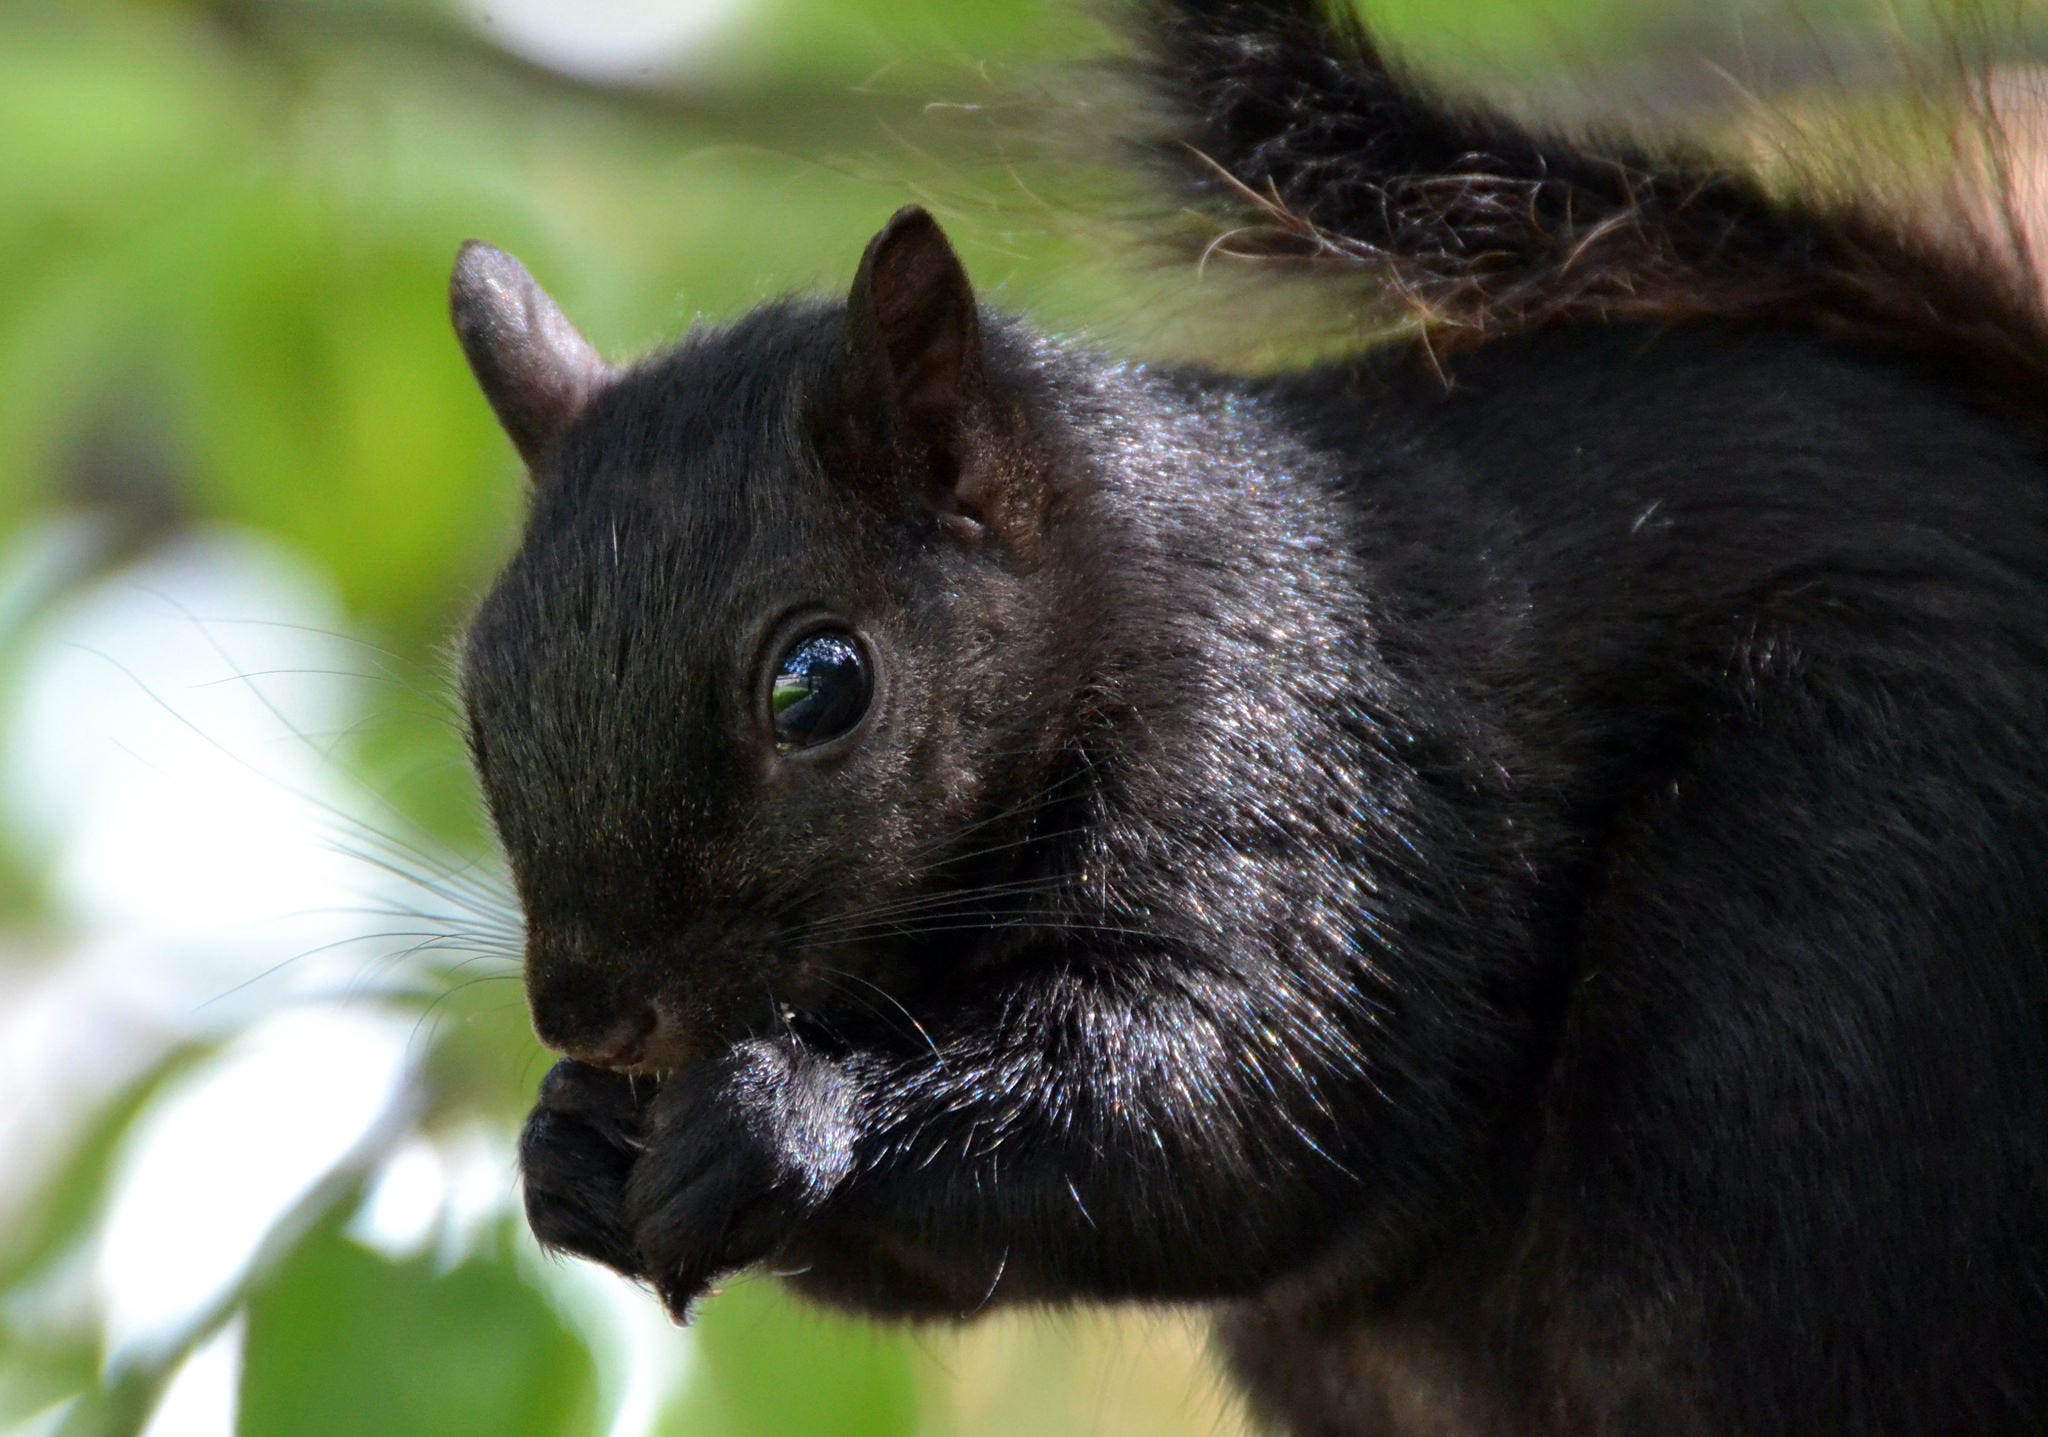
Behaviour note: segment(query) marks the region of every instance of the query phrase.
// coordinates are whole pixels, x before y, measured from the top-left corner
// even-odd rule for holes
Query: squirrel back
[[[2038,426],[2043,331],[2013,272],[1850,210],[1801,206],[1701,164],[1596,153],[1436,102],[1389,70],[1359,30],[1296,0],[1161,3],[1135,12],[1166,129],[1144,150],[1195,202],[1235,216],[1228,244],[1361,277],[1418,317],[1416,337],[1268,378],[1118,363],[984,308],[937,224],[908,208],[869,244],[844,303],[781,302],[624,369],[601,360],[514,260],[466,246],[451,291],[458,335],[535,483],[527,534],[466,637],[461,679],[478,771],[528,914],[527,986],[538,1032],[561,1052],[521,1142],[529,1218],[541,1240],[648,1282],[682,1316],[721,1273],[767,1261],[816,1299],[885,1315],[965,1317],[1000,1303],[1133,1298],[1211,1303],[1255,1408],[1298,1433],[2022,1432],[2048,1412],[2048,874],[2048,487]]]

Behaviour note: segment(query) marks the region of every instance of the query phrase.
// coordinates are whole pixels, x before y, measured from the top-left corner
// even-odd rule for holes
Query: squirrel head
[[[1075,597],[1061,576],[1060,517],[1074,479],[1032,377],[1043,343],[980,313],[964,269],[931,216],[908,207],[869,243],[845,304],[776,303],[628,368],[606,363],[515,259],[474,241],[462,247],[450,288],[454,326],[481,387],[530,473],[532,495],[522,545],[477,612],[462,648],[460,681],[474,763],[528,917],[527,986],[537,1031],[549,1045],[595,1064],[636,1070],[682,1067],[763,1026],[839,1004],[889,1006],[860,985],[891,981],[901,964],[931,963],[977,909],[960,894],[1013,877],[1077,716]]]

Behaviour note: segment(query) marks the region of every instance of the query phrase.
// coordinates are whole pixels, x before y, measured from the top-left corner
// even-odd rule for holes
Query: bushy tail
[[[2048,413],[2048,338],[2030,286],[1950,233],[1937,240],[1855,205],[1780,200],[1753,178],[1691,156],[1654,156],[1627,145],[1582,144],[1542,137],[1481,105],[1445,103],[1388,64],[1361,26],[1317,0],[1142,0],[1134,18],[1138,73],[1159,127],[1143,140],[1149,162],[1178,196],[1211,218],[1203,251],[1369,274],[1376,289],[1445,343],[1469,342],[1561,322],[1639,319],[1667,324],[1712,319],[1812,329],[1870,348],[1921,355],[1962,369],[2040,422]]]

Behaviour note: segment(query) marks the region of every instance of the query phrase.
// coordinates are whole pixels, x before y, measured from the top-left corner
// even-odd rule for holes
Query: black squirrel
[[[906,208],[868,245],[845,303],[779,302],[622,370],[604,363],[513,259],[472,242],[451,287],[457,332],[535,484],[525,539],[468,632],[460,677],[475,762],[529,919],[528,986],[537,1032],[561,1053],[521,1140],[527,1211],[540,1240],[648,1282],[680,1316],[721,1273],[768,1260],[811,1297],[876,1314],[961,1317],[1001,1303],[1135,1298],[1208,1303],[1257,1412],[1300,1434],[2015,1433],[2048,1427],[2048,323],[2011,266],[1844,205],[1783,199],[1712,165],[1555,142],[1399,78],[1358,28],[1308,0],[1149,0],[1133,19],[1162,127],[1139,147],[1181,201],[1230,225],[1233,248],[1331,272],[1332,298],[1407,306],[1415,338],[1276,378],[1115,363],[981,307],[938,225]]]

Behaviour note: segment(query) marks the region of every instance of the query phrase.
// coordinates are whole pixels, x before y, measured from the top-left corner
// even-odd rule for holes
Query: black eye
[[[873,692],[867,659],[851,635],[830,631],[812,634],[793,645],[779,663],[771,684],[770,709],[777,750],[786,753],[820,744],[850,731],[865,713]]]

